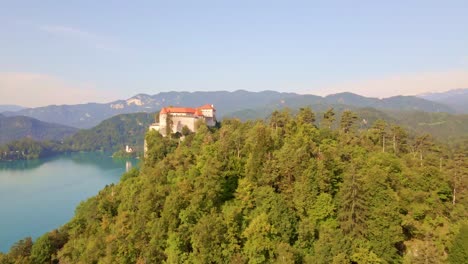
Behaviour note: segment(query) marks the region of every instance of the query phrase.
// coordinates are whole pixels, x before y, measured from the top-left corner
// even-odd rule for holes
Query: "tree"
[[[13,245],[10,249],[9,255],[14,259],[25,258],[29,257],[31,253],[31,249],[33,244],[31,237],[27,237],[27,238],[20,240]]]
[[[181,133],[184,137],[189,135],[190,133],[191,135],[191,131],[185,124],[182,128]]]
[[[160,121],[160,112],[156,112],[156,114],[154,116],[154,121],[155,123],[159,123]]]
[[[357,118],[356,114],[348,110],[347,110],[342,113],[340,124],[340,126],[341,130],[345,133],[349,133],[352,129],[354,125]]]
[[[289,109],[285,109],[281,111],[276,110],[271,114],[270,121],[270,126],[275,129],[276,132],[279,128],[284,128],[291,118]]]
[[[375,253],[370,250],[362,247],[357,249],[353,255],[352,254],[351,259],[354,263],[373,264],[379,264],[383,263],[383,260],[376,255]]]
[[[15,261],[11,256],[10,258],[9,254],[4,254],[0,252],[0,264],[14,264],[15,262]]]
[[[331,129],[331,127],[335,119],[335,114],[332,107],[324,113],[322,121],[322,126],[326,128]]]
[[[211,213],[202,217],[194,227],[191,238],[193,249],[193,256],[194,262],[199,263],[205,263],[214,262],[219,263],[223,262],[223,250],[222,245],[226,243],[224,237],[227,228],[223,225],[222,218],[218,215],[212,211]]]
[[[463,192],[466,191],[467,184],[466,178],[468,174],[468,159],[462,151],[458,151],[454,153],[452,160],[451,168],[448,173],[451,177],[452,193],[452,204],[456,206],[457,198],[460,194],[463,195]]]
[[[50,263],[51,259],[52,259],[53,249],[50,239],[48,234],[45,234],[37,239],[34,243],[31,250],[31,260],[35,263]]]
[[[275,246],[274,238],[277,234],[276,229],[269,223],[267,215],[263,213],[254,218],[249,225],[243,232],[243,236],[246,240],[244,248],[244,253],[248,258],[250,263],[263,263],[270,262],[274,258]]]
[[[172,137],[173,129],[172,131],[173,121],[172,117],[169,112],[166,117],[166,121],[165,134],[167,136],[170,138]]]
[[[391,127],[392,138],[392,142],[393,150],[395,154],[399,154],[400,152],[404,152],[406,151],[407,139],[407,132],[401,127],[395,125]]]
[[[415,144],[415,148],[413,151],[414,154],[417,154],[414,152],[419,152],[420,164],[421,167],[423,164],[423,157],[427,151],[431,149],[432,148],[434,144],[430,135],[429,134],[425,134],[416,138]]]
[[[245,147],[247,152],[249,153],[248,159],[246,161],[245,170],[246,176],[250,178],[257,179],[261,177],[262,165],[270,155],[270,151],[272,147],[272,143],[271,134],[268,127],[261,123],[257,123],[254,127],[251,128],[248,135],[247,135]]]
[[[378,136],[379,142],[381,143],[382,147],[382,152],[385,152],[386,136],[386,130],[387,124],[384,120],[380,120],[375,121],[372,127],[372,128],[376,133]]]
[[[310,107],[306,107],[304,108],[300,108],[296,118],[299,124],[310,124],[314,125],[315,121],[315,115],[311,108]]]
[[[461,263],[465,263],[468,259],[468,224],[463,224],[460,229],[458,234],[454,237],[453,244],[450,250],[448,259],[450,263],[456,264]]]
[[[362,179],[362,177],[354,164],[351,164],[349,170],[344,175],[342,188],[341,186],[339,195],[340,199],[340,207],[338,213],[338,217],[342,231],[350,238],[359,238],[364,237],[366,230],[366,220],[368,212],[368,206],[366,198],[365,200],[366,193]]]

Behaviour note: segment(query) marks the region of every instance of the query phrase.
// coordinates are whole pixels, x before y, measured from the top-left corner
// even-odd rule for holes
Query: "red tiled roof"
[[[174,107],[164,107],[166,108],[162,108],[161,111],[162,114],[169,113],[192,113],[192,114],[196,112],[196,109],[192,108]]]
[[[195,115],[200,116],[204,115],[203,114],[200,108],[197,108],[195,114]]]
[[[209,110],[211,109],[215,111],[214,107],[210,104],[207,104],[197,108],[193,108],[175,107],[166,107],[162,108],[160,113],[162,114],[171,113],[189,113],[197,115],[202,115],[201,109],[202,110]]]
[[[200,109],[204,109],[202,110],[209,109],[213,109],[214,111],[214,106],[211,104],[206,104],[200,107],[197,108]]]

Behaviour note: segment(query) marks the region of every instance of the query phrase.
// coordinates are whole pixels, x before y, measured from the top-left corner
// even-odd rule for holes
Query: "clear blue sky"
[[[368,95],[387,96],[393,85],[420,86],[415,92],[468,87],[468,57],[468,1],[238,1],[33,1],[2,1],[0,12],[0,104],[12,103],[33,105],[48,104],[50,100],[69,102],[75,100],[105,101],[117,98],[126,98],[138,93],[154,94],[162,91],[179,90],[228,90],[245,89],[255,91],[266,90],[291,91],[324,94],[349,87],[350,91],[366,94],[365,86]],[[31,89],[42,89],[44,98],[36,98],[34,102],[24,101],[24,92],[34,93]],[[53,97],[58,91],[64,91],[61,97]]]

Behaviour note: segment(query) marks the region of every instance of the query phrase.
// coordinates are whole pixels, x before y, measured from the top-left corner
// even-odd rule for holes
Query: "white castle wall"
[[[212,109],[201,109],[203,116],[195,116],[189,113],[169,113],[172,120],[172,133],[181,132],[183,127],[187,126],[191,131],[196,132],[196,122],[201,119],[209,126],[214,126],[216,123],[215,111]],[[157,130],[164,136],[166,136],[166,127],[168,114],[164,113],[159,115],[159,126],[155,125],[149,128]]]
[[[188,115],[182,116],[173,116],[171,113],[172,125],[172,133],[181,132],[183,127],[186,126],[192,131],[195,131],[195,124],[198,119],[198,118],[191,116],[186,116]],[[164,115],[160,115],[160,122],[159,131],[161,134],[165,136],[166,134],[167,114],[162,114]]]

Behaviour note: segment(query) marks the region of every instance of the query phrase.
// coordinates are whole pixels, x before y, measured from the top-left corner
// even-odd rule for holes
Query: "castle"
[[[207,104],[197,108],[173,107],[168,107],[162,108],[159,114],[159,123],[155,123],[151,125],[149,129],[158,130],[161,135],[166,136],[167,130],[168,132],[167,126],[170,125],[171,127],[170,131],[173,133],[179,132],[181,133],[184,126],[186,126],[191,132],[196,132],[197,127],[196,126],[197,121],[202,120],[206,125],[210,126],[214,126],[216,123],[215,109],[213,105]]]

